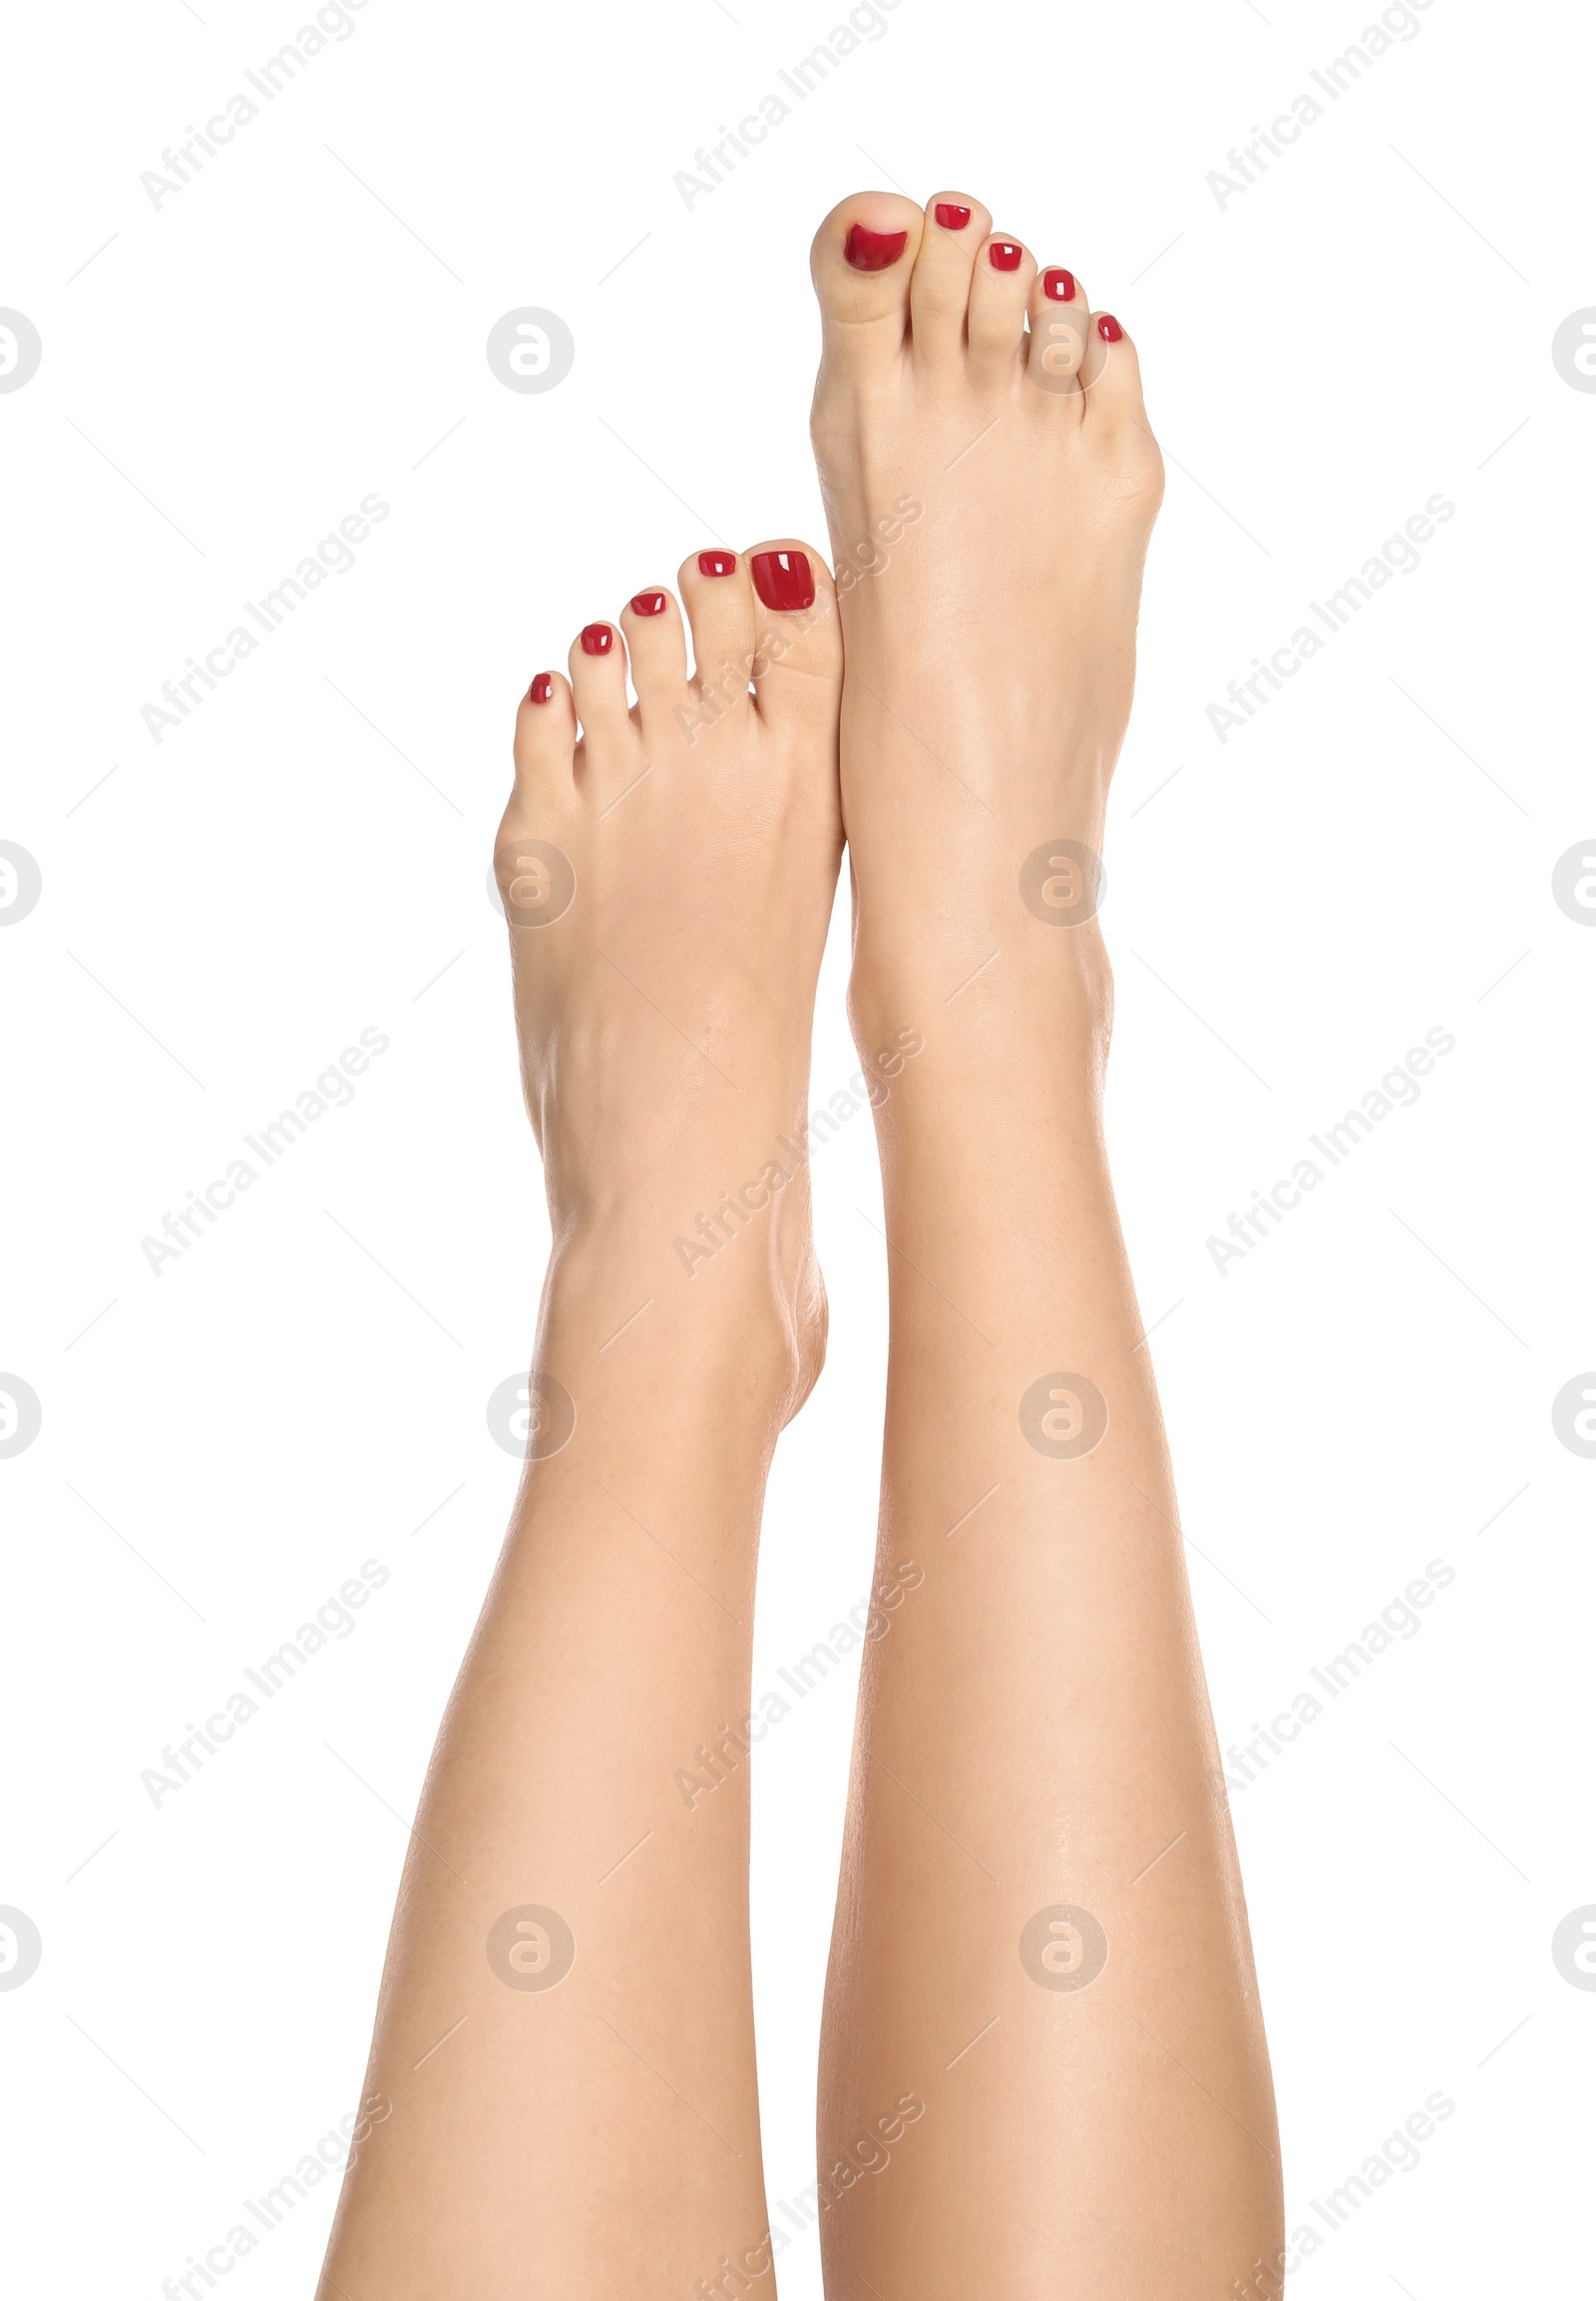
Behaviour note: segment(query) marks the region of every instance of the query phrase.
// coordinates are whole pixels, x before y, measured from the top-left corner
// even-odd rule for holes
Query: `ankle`
[[[779,1200],[739,1228],[723,1210],[672,1242],[651,1219],[640,1230],[633,1209],[558,1225],[545,1287],[542,1331],[551,1365],[586,1365],[647,1393],[682,1400],[699,1394],[757,1426],[780,1427],[802,1405],[824,1362],[827,1323],[825,1294],[809,1234],[806,1178],[787,1186],[805,1202],[788,1213]]]
[[[960,1102],[974,1112],[1010,1084],[1027,1094],[1050,1080],[1068,1095],[1101,1089],[1113,1018],[1113,976],[1101,935],[1094,920],[1075,930],[1041,929],[1018,917],[1003,921],[961,952],[941,921],[892,921],[877,933],[860,926],[849,989],[849,1010],[855,1041],[867,1065],[876,1064],[921,1105]],[[915,1057],[888,1071],[884,1049],[901,1049]]]

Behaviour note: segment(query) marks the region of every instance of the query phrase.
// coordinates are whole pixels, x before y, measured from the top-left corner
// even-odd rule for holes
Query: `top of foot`
[[[860,899],[860,968],[928,945],[938,966],[1043,931],[1019,891],[1024,862],[1041,843],[1070,841],[1100,855],[1107,785],[1129,715],[1141,567],[1162,488],[1162,463],[1145,413],[1134,343],[1117,317],[1094,309],[1071,263],[1042,263],[970,193],[943,192],[921,208],[891,193],[858,193],[822,223],[811,256],[824,340],[811,424],[833,541],[847,650],[842,742],[843,807]]]
[[[689,1298],[698,1321],[729,1287],[760,1296],[773,1309],[795,1393],[812,1380],[822,1301],[810,1245],[804,1141],[813,1000],[842,848],[835,761],[842,644],[832,580],[820,554],[787,538],[742,554],[711,548],[690,555],[677,575],[683,610],[664,584],[642,586],[616,619],[590,622],[571,645],[568,678],[550,670],[534,676],[516,719],[514,788],[495,846],[496,871],[511,935],[518,1030],[527,1100],[542,1149],[557,1256],[601,1242],[605,1267],[622,1251],[636,1284],[631,1302],[592,1306],[604,1333],[647,1296],[668,1316]]]

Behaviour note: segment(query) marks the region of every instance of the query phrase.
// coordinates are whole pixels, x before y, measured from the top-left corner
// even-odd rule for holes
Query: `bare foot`
[[[515,788],[495,845],[496,870],[511,929],[517,1021],[527,1102],[544,1158],[556,1253],[634,1250],[638,1296],[732,1287],[759,1295],[797,1408],[820,1366],[825,1303],[810,1237],[808,1178],[792,1145],[804,1141],[813,1000],[841,852],[835,757],[841,648],[833,586],[820,555],[788,540],[740,556],[706,549],[678,573],[697,664],[689,677],[681,610],[663,586],[638,590],[617,623],[590,623],[570,649],[570,680],[549,671],[535,677],[517,716]],[[627,705],[627,652],[638,701]]]
[[[863,193],[844,201],[820,226],[811,261],[825,329],[812,429],[840,578],[847,661],[842,724],[843,806],[859,905],[854,1006],[943,996],[999,946],[1016,967],[1092,957],[1097,939],[1036,934],[1040,923],[1079,924],[1094,910],[1093,867],[1060,841],[1100,856],[1106,790],[1129,714],[1142,561],[1162,490],[1162,463],[1144,412],[1135,350],[1116,318],[1092,313],[1082,283],[1060,265],[1044,269],[967,193],[941,193],[922,211],[892,194]]]
[[[1149,1351],[1119,1237],[1098,1116],[1111,987],[1096,916],[1106,792],[1129,712],[1141,566],[1162,483],[1130,342],[1061,268],[1045,272],[967,195],[943,194],[927,210],[874,193],[847,201],[822,225],[813,258],[826,335],[813,427],[835,543],[846,651],[840,780],[857,897],[852,1018],[862,1049],[891,1021],[919,1029],[925,1045],[877,1116],[883,1165],[892,1331],[878,1577],[906,1553],[929,1562],[913,1611],[866,1652],[822,2049],[820,2126],[827,2289],[953,2301],[991,2286],[1050,2301],[1205,2301],[1281,2255],[1279,2158],[1268,2067],[1228,1813],[1211,1789],[1215,1756]],[[864,2182],[880,2133],[891,2173]]]
[[[554,1237],[528,1404],[527,1466],[508,1538],[437,1741],[400,1890],[364,2090],[371,2128],[345,2183],[322,2289],[326,2300],[438,2301],[443,2295],[688,2294],[734,2255],[750,2275],[772,2257],[759,2148],[747,1911],[752,1606],[762,1492],[776,1437],[818,1371],[825,1332],[803,1153],[812,1009],[841,848],[835,744],[842,653],[832,584],[819,556],[787,541],[749,555],[695,554],[679,576],[699,667],[689,679],[681,611],[663,586],[638,591],[616,623],[591,623],[570,653],[571,678],[540,672],[516,720],[516,785],[495,849],[510,928],[522,1069],[544,1160]]]

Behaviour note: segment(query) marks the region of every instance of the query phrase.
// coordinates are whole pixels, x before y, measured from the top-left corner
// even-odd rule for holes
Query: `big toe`
[[[925,225],[924,212],[908,199],[885,192],[862,192],[843,201],[824,219],[811,248],[811,269],[823,322],[823,366],[886,367],[902,358],[908,330],[910,284]]]
[[[747,557],[759,610],[752,678],[759,715],[776,729],[790,725],[833,737],[840,704],[842,645],[835,590],[825,560],[812,546],[787,538],[757,546]]]

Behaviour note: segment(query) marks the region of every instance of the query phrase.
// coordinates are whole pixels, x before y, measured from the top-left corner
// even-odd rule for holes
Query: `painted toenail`
[[[633,611],[642,616],[653,617],[663,613],[666,602],[666,593],[662,590],[651,590],[633,595],[629,603]]]
[[[778,551],[754,555],[750,564],[755,588],[762,602],[772,609],[791,611],[805,609],[812,605],[816,595],[813,574],[806,554],[796,551]]]
[[[1108,314],[1098,316],[1096,327],[1099,337],[1106,342],[1115,342],[1122,339],[1123,330],[1116,318]]]
[[[968,206],[946,202],[938,202],[934,210],[935,219],[940,226],[956,231],[965,229],[970,222],[973,210]]]
[[[1066,269],[1054,267],[1045,271],[1042,280],[1044,292],[1051,299],[1066,303],[1074,301],[1076,285],[1073,275]]]
[[[544,704],[552,699],[554,690],[552,673],[545,671],[535,675],[531,682],[529,690],[529,700],[536,704]]]
[[[994,242],[989,249],[992,266],[1001,271],[1013,271],[1019,267],[1023,251],[1018,243],[1003,240]]]
[[[697,562],[699,573],[706,576],[727,576],[734,573],[736,565],[736,555],[722,551],[706,551],[699,554]]]
[[[612,627],[606,623],[600,622],[584,626],[581,635],[581,643],[584,652],[592,656],[604,655],[612,649],[614,635]]]
[[[867,272],[880,271],[890,267],[902,253],[907,242],[907,230],[892,232],[877,232],[855,222],[850,228],[844,247],[845,260],[854,268]]]

